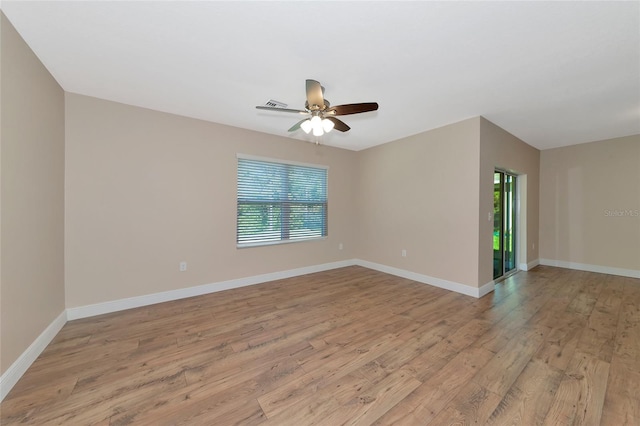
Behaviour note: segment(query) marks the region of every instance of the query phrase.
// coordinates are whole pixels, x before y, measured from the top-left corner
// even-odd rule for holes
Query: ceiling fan
[[[317,80],[306,79],[306,96],[305,109],[301,110],[284,108],[269,106],[256,106],[257,109],[265,110],[286,112],[300,114],[308,116],[295,124],[287,131],[292,132],[302,129],[307,135],[312,131],[314,136],[321,136],[335,128],[337,130],[343,132],[350,130],[348,125],[335,116],[355,114],[378,110],[378,104],[374,102],[347,104],[335,106],[331,106],[329,101],[324,98],[324,88]]]

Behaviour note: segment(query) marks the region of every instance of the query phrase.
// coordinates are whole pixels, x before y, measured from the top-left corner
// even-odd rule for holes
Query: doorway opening
[[[517,221],[516,212],[516,176],[507,172],[495,170],[494,175],[494,221],[493,244],[493,280],[505,277],[517,271],[516,264],[516,225]]]

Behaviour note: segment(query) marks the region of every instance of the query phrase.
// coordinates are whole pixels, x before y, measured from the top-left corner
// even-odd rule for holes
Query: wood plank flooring
[[[518,274],[497,285],[495,292],[479,300],[360,267],[350,267],[69,322],[20,380],[0,406],[0,424],[59,425],[343,425],[448,425],[452,424],[533,425],[640,425],[640,280],[543,266]]]

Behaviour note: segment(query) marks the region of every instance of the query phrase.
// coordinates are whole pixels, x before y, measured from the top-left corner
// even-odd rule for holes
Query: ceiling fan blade
[[[318,81],[307,79],[306,82],[306,89],[308,108],[312,110],[324,109],[325,105],[323,95],[323,89],[321,85]]]
[[[272,107],[262,106],[256,106],[257,109],[264,110],[282,112],[296,113],[303,114],[308,114],[308,111],[302,110],[291,109],[283,108]]]
[[[347,124],[340,120],[334,117],[325,117],[325,119],[332,121],[334,124],[334,129],[343,132],[350,130],[350,128]]]
[[[288,128],[288,132],[293,132],[298,130],[302,127],[300,125],[304,122],[308,120],[308,118],[304,118],[306,119],[303,119],[298,122],[289,129]]]
[[[374,111],[378,109],[378,104],[375,102],[371,102],[367,103],[361,103],[340,105],[332,107],[326,112],[335,116],[347,115],[367,112]]]

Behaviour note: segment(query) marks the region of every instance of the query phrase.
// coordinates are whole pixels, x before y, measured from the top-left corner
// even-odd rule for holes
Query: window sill
[[[267,246],[287,244],[294,243],[314,241],[323,240],[327,239],[326,235],[321,237],[304,238],[284,240],[270,241],[250,243],[237,244],[236,247],[238,249],[242,249],[246,248]]]

